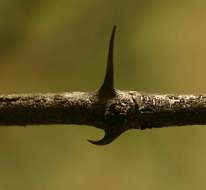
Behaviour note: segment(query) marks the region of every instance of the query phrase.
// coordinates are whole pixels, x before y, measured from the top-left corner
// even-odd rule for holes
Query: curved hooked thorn
[[[116,26],[114,26],[112,31],[109,46],[109,50],[108,55],[107,66],[104,81],[100,89],[99,90],[99,95],[103,97],[110,98],[114,97],[115,95],[114,86],[114,82],[113,78],[114,74],[113,69],[113,53],[114,41]]]
[[[97,141],[89,140],[88,141],[93,144],[96,145],[106,145],[112,142],[113,141],[122,134],[125,130],[122,130],[114,131],[110,129],[106,129],[108,130],[105,130],[105,134],[103,138]]]

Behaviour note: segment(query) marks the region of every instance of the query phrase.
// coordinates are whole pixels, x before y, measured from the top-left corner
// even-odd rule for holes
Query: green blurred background
[[[120,89],[162,93],[206,93],[205,77],[206,61],[206,1],[202,0],[130,0],[124,1],[108,0],[0,0],[0,94],[15,93],[53,92],[72,91],[86,91],[95,90],[101,83],[104,75],[108,43],[112,27],[115,23],[118,27],[115,45],[115,86]],[[83,126],[59,126],[34,126],[26,128],[13,127],[9,128],[0,127],[0,190],[34,190],[95,189],[122,190],[126,189],[155,190],[189,190],[206,188],[205,176],[206,172],[206,127],[191,127],[156,129],[141,131],[131,130],[124,134],[113,143],[107,146],[99,147],[89,144],[86,139],[100,139],[104,132],[95,128]]]

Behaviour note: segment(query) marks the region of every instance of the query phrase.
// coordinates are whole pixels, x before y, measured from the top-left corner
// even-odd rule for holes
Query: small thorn
[[[106,72],[105,76],[104,81],[100,89],[99,90],[99,95],[102,97],[111,98],[115,96],[114,84],[114,80],[113,63],[113,56],[114,40],[116,28],[116,26],[114,26],[112,31],[109,45],[109,49],[108,56]]]
[[[88,141],[93,144],[96,145],[105,145],[109,144],[122,134],[124,132],[123,130],[115,131],[115,132],[111,130],[105,130],[105,134],[103,138],[97,141],[89,140]]]

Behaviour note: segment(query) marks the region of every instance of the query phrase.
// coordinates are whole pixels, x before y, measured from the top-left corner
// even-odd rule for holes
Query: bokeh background
[[[162,93],[206,93],[205,76],[206,62],[206,0],[172,0],[129,0],[125,1],[109,0],[0,0],[0,94],[15,93],[55,92],[70,91],[88,91],[97,89],[104,77],[107,49],[111,30],[114,23],[118,26],[115,44],[115,86],[120,89]],[[74,189],[123,190],[127,189],[156,190],[189,190],[206,188],[206,127],[202,126],[175,128],[156,129],[141,131],[131,130],[124,134],[113,143],[107,146],[99,147],[89,144],[86,139],[99,139],[103,134],[102,130],[86,126],[70,126],[57,125],[53,126],[35,126],[23,128],[15,127],[0,127],[0,190],[55,190]]]

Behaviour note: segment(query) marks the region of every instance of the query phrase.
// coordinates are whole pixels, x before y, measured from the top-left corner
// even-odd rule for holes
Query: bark
[[[98,96],[98,92],[75,92],[55,94],[34,94],[12,95],[0,95],[0,125],[24,125],[57,124],[67,124],[90,125],[103,129],[107,127],[120,127],[126,129],[134,128],[136,129],[157,128],[167,126],[177,126],[203,124],[206,124],[206,95],[172,95],[168,94],[164,95],[150,94],[141,93],[134,91],[124,91],[116,90],[115,97],[110,99],[103,99]]]

